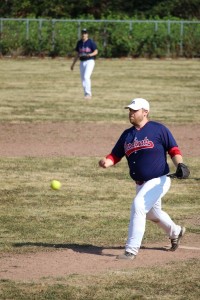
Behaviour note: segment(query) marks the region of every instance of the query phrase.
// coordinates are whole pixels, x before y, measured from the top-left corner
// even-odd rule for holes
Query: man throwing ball
[[[136,195],[132,203],[130,221],[127,242],[125,248],[125,253],[116,257],[119,259],[135,259],[140,248],[145,231],[146,219],[153,221],[164,230],[171,240],[171,251],[175,251],[178,247],[181,239],[184,236],[185,228],[175,224],[167,213],[162,210],[161,205],[161,199],[168,191],[170,187],[171,181],[169,174],[169,167],[167,163],[167,153],[169,154],[177,170],[174,175],[181,180],[188,177],[190,172],[186,165],[183,164],[183,159],[179,148],[173,136],[167,127],[157,122],[150,121],[148,117],[150,109],[149,102],[142,98],[136,98],[125,108],[129,109],[129,118],[130,122],[133,126],[123,132],[116,144],[109,155],[99,161],[99,166],[103,168],[111,167],[117,163],[125,156],[127,160],[131,178],[136,182]]]

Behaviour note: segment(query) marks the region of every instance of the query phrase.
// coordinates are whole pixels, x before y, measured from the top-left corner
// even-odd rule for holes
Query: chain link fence
[[[124,56],[139,57],[200,57],[200,21],[154,20],[89,20],[25,19],[0,18],[0,53],[3,55],[37,55],[60,56],[72,56],[77,41],[81,35],[81,29],[86,27],[89,31],[91,38],[95,40],[98,46],[100,57],[120,57]]]

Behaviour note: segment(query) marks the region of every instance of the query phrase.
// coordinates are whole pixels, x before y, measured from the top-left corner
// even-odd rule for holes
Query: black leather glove
[[[177,167],[177,169],[175,175],[178,179],[184,179],[188,178],[190,174],[190,170],[189,169],[185,164],[181,163],[179,163]]]

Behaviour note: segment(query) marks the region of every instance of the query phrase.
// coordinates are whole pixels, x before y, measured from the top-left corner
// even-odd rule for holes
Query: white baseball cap
[[[137,98],[133,99],[129,105],[125,107],[126,109],[129,108],[134,110],[138,110],[142,108],[149,111],[150,110],[150,106],[148,101],[142,98]]]

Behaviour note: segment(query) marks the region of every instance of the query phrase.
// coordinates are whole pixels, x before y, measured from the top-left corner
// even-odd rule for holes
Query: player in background
[[[111,167],[117,163],[125,156],[127,160],[131,178],[136,182],[136,195],[132,203],[127,243],[125,247],[125,253],[116,257],[119,259],[134,259],[138,253],[140,248],[145,231],[146,219],[153,221],[162,228],[171,240],[171,251],[175,251],[178,247],[181,239],[185,232],[185,228],[175,224],[167,213],[162,210],[161,205],[161,198],[168,192],[171,182],[169,175],[169,167],[167,163],[167,153],[169,154],[177,170],[183,166],[188,170],[188,175],[180,175],[180,179],[189,177],[189,169],[183,163],[183,158],[176,142],[169,129],[160,123],[149,120],[149,113],[150,107],[148,101],[142,98],[136,98],[125,108],[129,109],[129,118],[130,122],[133,126],[123,132],[110,154],[103,158],[99,162],[99,166],[103,168]]]
[[[73,62],[71,66],[71,70],[73,70],[74,66],[78,59],[80,60],[80,72],[82,84],[84,92],[85,99],[89,99],[92,97],[91,86],[91,78],[90,80],[95,64],[95,60],[97,53],[98,55],[98,50],[96,45],[94,41],[88,37],[88,33],[87,29],[83,29],[81,32],[82,36],[82,38],[78,41],[75,49],[77,52],[76,56],[74,58]]]

